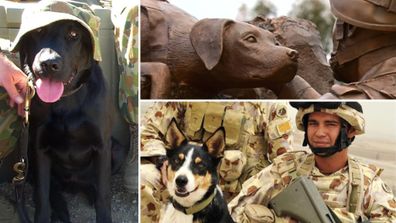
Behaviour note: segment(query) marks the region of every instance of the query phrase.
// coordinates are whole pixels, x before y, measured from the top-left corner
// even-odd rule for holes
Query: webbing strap
[[[361,199],[363,191],[362,184],[363,186],[363,179],[362,174],[360,168],[356,160],[350,158],[348,161],[349,167],[349,173],[351,181],[350,188],[350,192],[348,198],[348,206],[349,212],[351,212],[355,214],[356,215],[360,216],[361,208]]]
[[[16,208],[21,221],[22,222],[30,223],[31,222],[28,216],[25,205],[24,190],[25,182],[27,174],[28,168],[28,161],[27,157],[28,144],[29,124],[24,124],[21,131],[20,139],[19,144],[21,156],[21,161],[14,165],[14,170],[18,173],[13,179],[13,183],[15,195],[16,204]]]
[[[20,161],[14,164],[14,170],[18,175],[14,176],[12,182],[13,182],[16,202],[16,206],[21,222],[25,222],[29,223],[31,222],[26,211],[25,205],[24,194],[24,186],[28,172],[28,164],[29,166],[28,157],[29,129],[29,125],[30,103],[35,93],[35,89],[33,85],[33,75],[26,63],[25,63],[24,67],[24,72],[27,74],[28,78],[26,89],[26,92],[24,104],[25,117],[23,123],[19,139]]]
[[[300,176],[308,176],[311,172],[313,168],[315,160],[314,159],[314,155],[311,155],[307,157],[307,158],[304,162],[297,170],[297,175]]]

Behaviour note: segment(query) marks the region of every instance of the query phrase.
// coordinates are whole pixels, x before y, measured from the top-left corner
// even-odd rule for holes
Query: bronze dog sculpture
[[[141,18],[142,22],[141,35],[142,80],[151,79],[151,90],[147,90],[146,84],[142,82],[142,97],[159,98],[213,98],[221,90],[231,88],[243,88],[266,87],[276,92],[284,84],[292,80],[296,73],[298,55],[297,51],[281,46],[275,39],[274,35],[270,32],[249,24],[225,19],[204,19],[199,21],[180,9],[165,1],[151,0],[142,0],[141,5]]]

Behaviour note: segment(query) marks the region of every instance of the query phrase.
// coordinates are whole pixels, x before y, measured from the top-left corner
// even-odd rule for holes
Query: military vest
[[[226,144],[226,149],[219,168],[219,172],[221,179],[220,183],[224,191],[234,193],[239,192],[242,183],[248,178],[270,164],[267,157],[267,145],[265,144],[264,131],[261,126],[260,116],[262,115],[262,111],[257,107],[252,104],[245,103],[236,109],[232,107],[235,103],[231,102],[217,103],[197,102],[187,104],[184,120],[186,134],[191,140],[198,141],[205,141],[214,132],[221,127],[225,128]],[[258,117],[251,117],[255,115],[247,113],[253,111]]]

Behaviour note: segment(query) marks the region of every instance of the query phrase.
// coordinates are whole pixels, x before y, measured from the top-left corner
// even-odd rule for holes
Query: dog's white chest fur
[[[194,215],[187,215],[184,213],[174,208],[174,206],[170,203],[169,203],[166,208],[164,215],[160,223],[193,223],[193,216]],[[195,223],[197,223],[197,221],[194,222]]]

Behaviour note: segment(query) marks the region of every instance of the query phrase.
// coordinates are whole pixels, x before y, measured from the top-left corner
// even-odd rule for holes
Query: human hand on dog
[[[167,160],[163,162],[163,164],[160,169],[161,171],[161,176],[163,185],[167,185],[167,174],[168,160]]]
[[[24,101],[23,96],[26,92],[27,80],[27,76],[11,61],[4,55],[0,54],[0,86],[4,87],[10,97],[9,106],[14,107],[16,103],[18,106],[18,112],[22,117],[24,113],[23,110],[23,103]]]
[[[155,165],[158,170],[160,170],[161,176],[161,183],[166,186],[167,180],[167,169],[168,163],[167,156],[163,155],[162,156],[158,156],[150,157],[149,160]]]

